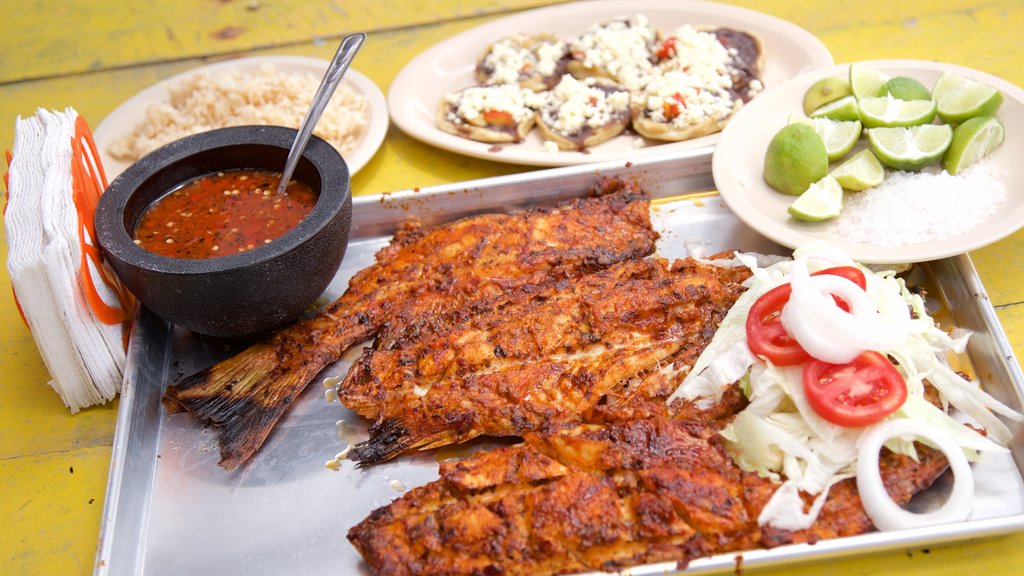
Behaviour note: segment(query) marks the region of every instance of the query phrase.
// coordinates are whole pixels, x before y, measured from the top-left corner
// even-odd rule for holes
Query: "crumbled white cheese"
[[[552,153],[556,153],[560,151],[560,150],[556,142],[549,140],[545,140],[543,143],[543,147],[546,152]]]
[[[563,60],[568,51],[568,44],[561,39],[552,41],[542,41],[535,46],[534,53],[537,59],[536,66],[537,72],[544,76],[550,76],[557,71],[559,62]]]
[[[522,37],[514,36],[502,40],[493,44],[481,63],[491,71],[488,84],[508,84],[518,82],[523,71],[532,65],[533,57],[531,52],[520,43]]]
[[[522,34],[515,34],[492,44],[481,64],[491,72],[488,84],[506,84],[515,83],[533,73],[543,76],[549,76],[555,73],[558,63],[567,53],[567,44],[562,40],[556,38],[550,39],[534,39]]]
[[[625,90],[617,90],[609,92],[597,86],[594,80],[579,81],[567,73],[554,89],[545,93],[545,104],[541,111],[543,122],[557,132],[564,135],[572,135],[580,133],[586,126],[595,129],[614,123],[629,110],[629,92]]]
[[[684,70],[693,66],[710,66],[724,73],[731,58],[730,51],[724,47],[713,32],[699,31],[691,25],[685,25],[678,28],[670,34],[668,38],[673,39],[673,49],[669,55],[669,59],[664,61],[661,66],[669,70]]]
[[[651,61],[651,52],[657,36],[656,30],[650,25],[646,16],[639,14],[632,18],[619,18],[606,23],[594,24],[585,32],[570,43],[570,50],[574,58],[587,67],[605,70],[614,77],[616,81],[631,89],[642,88],[654,67]]]
[[[733,112],[733,98],[729,90],[732,84],[729,74],[706,77],[692,75],[687,72],[675,71],[666,73],[659,77],[652,78],[644,93],[644,102],[647,116],[655,121],[681,126],[687,126],[697,124],[708,118],[724,118]],[[673,117],[666,117],[666,104],[673,105],[678,114]]]
[[[509,113],[516,123],[520,122],[531,116],[539,103],[538,96],[532,91],[521,88],[516,84],[502,84],[504,85],[475,86],[445,95],[445,102],[455,108],[448,115],[449,121],[456,122],[463,121],[476,125],[484,125],[483,113],[489,111]]]

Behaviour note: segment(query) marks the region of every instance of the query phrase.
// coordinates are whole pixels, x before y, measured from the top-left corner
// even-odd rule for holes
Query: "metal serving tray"
[[[239,349],[244,343],[199,338],[142,311],[134,331],[120,404],[95,575],[231,574],[362,574],[369,570],[345,537],[347,530],[374,509],[391,501],[405,490],[437,478],[437,461],[466,451],[433,451],[358,470],[347,460],[337,473],[324,465],[350,441],[366,437],[366,423],[339,404],[326,402],[322,379],[343,374],[359,350],[351,350],[307,387],[250,463],[230,473],[219,468],[215,431],[198,425],[188,413],[169,414],[160,403],[165,385]],[[789,252],[745,227],[714,194],[678,197],[712,189],[708,149],[686,155],[656,156],[629,163],[620,162],[554,169],[355,199],[351,242],[340,271],[324,295],[332,300],[343,291],[351,274],[367,265],[401,223],[414,218],[431,224],[486,211],[510,211],[582,195],[601,174],[636,179],[655,199],[651,215],[661,236],[657,252],[667,258],[732,249],[782,254]],[[901,548],[927,546],[1024,529],[1024,427],[1016,425],[1012,456],[979,465],[977,505],[972,519],[959,524],[830,540],[811,545],[797,545],[714,557],[693,562],[686,573],[734,571],[741,560],[744,567],[768,566]],[[992,394],[1019,410],[1024,406],[1024,378],[969,258],[962,256],[919,265],[913,270],[950,322],[976,332],[967,351],[971,367]],[[629,574],[662,574],[675,570],[674,564],[639,566]]]

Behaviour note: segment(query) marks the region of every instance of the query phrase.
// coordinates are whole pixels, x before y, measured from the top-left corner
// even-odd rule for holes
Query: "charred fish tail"
[[[228,359],[183,379],[166,389],[164,398],[170,405],[190,411],[198,420],[216,427],[221,458],[219,464],[229,471],[246,462],[261,446],[276,423],[309,382],[327,363],[322,355],[312,355],[301,365],[291,366],[281,364],[281,346],[273,339],[265,343],[257,344]]]

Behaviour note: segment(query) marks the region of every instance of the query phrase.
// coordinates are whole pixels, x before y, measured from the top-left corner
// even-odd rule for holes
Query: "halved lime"
[[[788,213],[795,218],[803,221],[816,222],[833,218],[839,215],[843,205],[843,189],[832,176],[827,175],[820,180],[814,183],[793,202],[787,209]]]
[[[830,162],[836,161],[846,155],[853,147],[860,138],[862,127],[860,121],[837,121],[824,118],[817,118],[812,121],[814,128],[822,138],[825,144],[826,153]]]
[[[957,127],[954,131],[952,141],[942,160],[943,168],[951,174],[956,174],[970,165],[987,156],[1005,140],[1005,132],[1003,124],[996,117],[984,116],[969,119]]]
[[[805,93],[803,101],[803,107],[805,114],[809,114],[819,108],[843,97],[851,95],[851,89],[849,84],[846,79],[833,77],[824,78],[814,83]]]
[[[815,118],[827,118],[832,120],[851,121],[860,119],[857,99],[851,95],[842,98],[818,108],[810,113],[810,117]]]
[[[890,76],[884,73],[878,71],[866,65],[858,63],[852,63],[849,68],[849,83],[851,87],[852,94],[858,99],[870,96],[872,97],[877,95],[882,85],[889,80]]]
[[[869,149],[864,149],[851,157],[833,170],[830,174],[845,190],[859,191],[879,185],[885,180],[885,169],[873,152]]]
[[[812,126],[798,121],[786,125],[774,135],[767,148],[764,161],[764,177],[769,186],[783,193],[797,195],[805,191],[809,185],[827,175],[828,167],[828,158],[823,139]]]
[[[993,116],[1000,106],[1003,100],[1003,94],[992,87],[952,72],[943,72],[937,80],[932,92],[934,98],[937,104],[937,113],[944,123],[959,124],[970,118],[978,116]]]
[[[926,124],[921,126],[888,128],[887,127],[873,128],[866,130],[872,149],[881,161],[888,166],[901,170],[918,170],[937,161],[949,147],[952,139],[953,129],[948,125]]]
[[[927,100],[932,98],[930,91],[920,82],[916,79],[904,76],[897,76],[890,79],[883,84],[876,96],[885,96],[889,95],[901,100]]]
[[[897,99],[891,96],[882,97],[864,97],[859,99],[860,119],[867,128],[884,127],[898,127],[915,126],[929,123],[934,119],[936,112],[936,103],[932,100],[915,100],[907,101]]]

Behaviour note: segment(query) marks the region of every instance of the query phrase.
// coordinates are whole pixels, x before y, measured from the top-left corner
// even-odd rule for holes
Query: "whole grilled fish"
[[[381,335],[379,347],[391,346],[422,333],[440,331],[470,315],[498,307],[519,294],[652,253],[657,235],[650,227],[648,196],[632,184],[605,178],[591,191],[598,196],[568,201],[554,208],[535,209],[514,214],[484,214],[429,228],[411,226],[399,231],[388,245],[376,255],[376,263],[354,274],[345,293],[333,304],[216,365],[188,376],[166,389],[166,401],[217,427],[222,466],[231,471],[255,453],[292,401],[323,368],[338,359],[348,347]]]
[[[620,570],[631,565],[673,561],[680,570],[696,557],[846,536],[874,529],[862,507],[853,478],[834,484],[818,519],[810,528],[796,532],[758,526],[757,517],[777,486],[769,480],[741,470],[724,450],[715,425],[657,418],[584,425],[551,433],[526,434],[523,443],[476,454],[465,459],[441,463],[439,480],[413,489],[386,506],[377,509],[348,532],[348,538],[377,575],[466,575],[489,574],[541,576],[555,574]],[[884,451],[881,461],[882,478],[892,499],[901,504],[931,484],[948,465],[941,453],[918,445],[918,460]]]
[[[576,423],[609,395],[632,396],[624,387],[637,386],[645,374],[682,353],[694,359],[709,342],[719,322],[743,290],[739,282],[748,276],[746,269],[732,270],[687,259],[671,262],[656,257],[623,262],[573,280],[566,280],[521,297],[485,314],[479,314],[444,333],[388,350],[367,350],[338,388],[339,398],[348,408],[377,421],[370,427],[370,439],[353,447],[348,458],[367,464],[381,462],[408,450],[432,448],[480,436],[513,436],[561,423]]]

